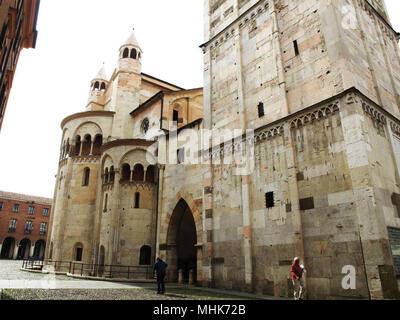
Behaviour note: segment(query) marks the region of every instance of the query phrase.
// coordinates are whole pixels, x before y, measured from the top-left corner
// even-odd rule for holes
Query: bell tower
[[[142,51],[139,45],[133,31],[126,42],[120,47],[119,70],[123,72],[131,72],[139,74],[141,73],[141,65]]]
[[[86,107],[86,111],[100,111],[104,110],[105,103],[106,91],[108,87],[109,82],[106,80],[107,76],[105,71],[104,64],[99,71],[97,75],[91,82],[88,103]]]
[[[113,93],[114,97],[112,106],[116,113],[113,126],[113,139],[124,139],[130,137],[132,134],[134,127],[133,120],[126,116],[140,104],[141,72],[141,61],[143,53],[136,39],[134,32],[132,32],[128,39],[120,48],[118,66],[115,79]]]

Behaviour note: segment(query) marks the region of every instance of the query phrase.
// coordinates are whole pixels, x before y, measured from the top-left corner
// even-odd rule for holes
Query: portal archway
[[[183,282],[189,282],[189,274],[191,270],[195,277],[194,281],[196,281],[197,267],[197,250],[196,246],[197,242],[197,237],[196,224],[191,209],[184,199],[180,199],[172,214],[168,229],[167,238],[167,252],[166,252],[168,267],[168,275],[170,280],[174,281],[178,281],[179,270],[182,270]]]
[[[17,257],[17,260],[28,259],[30,256],[30,252],[31,246],[32,244],[30,239],[23,239],[20,243],[19,245]]]
[[[43,259],[45,254],[46,242],[43,240],[38,240],[35,244],[34,253],[33,257],[36,259]]]
[[[1,253],[0,258],[3,259],[12,259],[14,253],[16,242],[14,238],[8,237],[10,238],[7,238],[3,241]]]

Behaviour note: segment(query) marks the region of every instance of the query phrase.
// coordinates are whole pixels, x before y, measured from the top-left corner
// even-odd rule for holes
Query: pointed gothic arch
[[[177,281],[179,273],[181,270],[184,282],[189,282],[189,274],[191,269],[196,276],[197,272],[197,249],[196,245],[198,240],[196,224],[192,211],[187,202],[181,197],[172,213],[168,227],[167,236],[167,241],[166,245],[167,249],[166,256],[169,267],[169,276],[172,281]]]

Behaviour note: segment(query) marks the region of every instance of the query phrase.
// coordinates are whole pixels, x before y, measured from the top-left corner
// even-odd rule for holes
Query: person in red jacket
[[[305,286],[303,276],[304,271],[305,273],[304,267],[300,265],[300,258],[296,257],[292,266],[291,265],[292,280],[294,288],[294,296],[295,300],[303,300],[303,295],[305,290]]]

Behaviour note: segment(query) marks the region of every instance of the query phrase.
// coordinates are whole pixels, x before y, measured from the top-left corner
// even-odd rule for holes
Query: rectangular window
[[[47,223],[41,223],[40,228],[40,235],[46,235],[47,229]]]
[[[274,193],[272,192],[268,192],[270,193],[266,193],[265,197],[266,201],[266,208],[273,208],[275,206],[274,199]]]
[[[138,191],[135,195],[135,209],[136,209],[140,208],[140,194]]]
[[[178,150],[177,153],[177,158],[178,164],[180,164],[184,163],[185,159],[185,150],[186,149],[182,148]]]
[[[31,206],[30,206],[28,210],[28,214],[31,215],[35,214],[34,213],[35,207]]]
[[[32,232],[33,226],[33,222],[31,221],[27,221],[25,225],[25,228],[24,233],[27,234],[31,234]]]
[[[175,110],[173,112],[173,122],[174,122],[178,123],[179,119],[179,111]]]
[[[295,55],[298,56],[299,54],[299,49],[297,40],[296,39],[293,43],[294,45]]]
[[[312,197],[310,198],[308,198],[300,199],[300,210],[302,211],[311,210],[315,208],[314,203],[314,198]]]
[[[400,229],[388,227],[388,230],[389,240],[392,252],[393,260],[395,268],[397,275],[400,275]]]
[[[82,186],[86,187],[89,186],[90,176],[90,170],[89,168],[85,168],[84,170],[83,181]]]
[[[49,215],[49,209],[47,208],[46,207],[43,211],[43,215],[44,217],[48,217]]]
[[[104,213],[107,212],[108,208],[108,194],[105,194],[104,207],[103,213],[104,211]]]
[[[264,105],[263,103],[259,103],[258,108],[258,112],[259,118],[263,117],[265,115],[264,110]]]
[[[82,260],[83,252],[83,248],[77,248],[76,251],[76,260],[77,262],[81,262]]]
[[[3,207],[3,202],[0,202],[0,211],[2,211]]]
[[[19,209],[20,205],[18,204],[14,204],[13,209],[13,213],[19,213]]]
[[[11,219],[9,225],[9,233],[14,233],[16,231],[17,221],[16,219]]]

